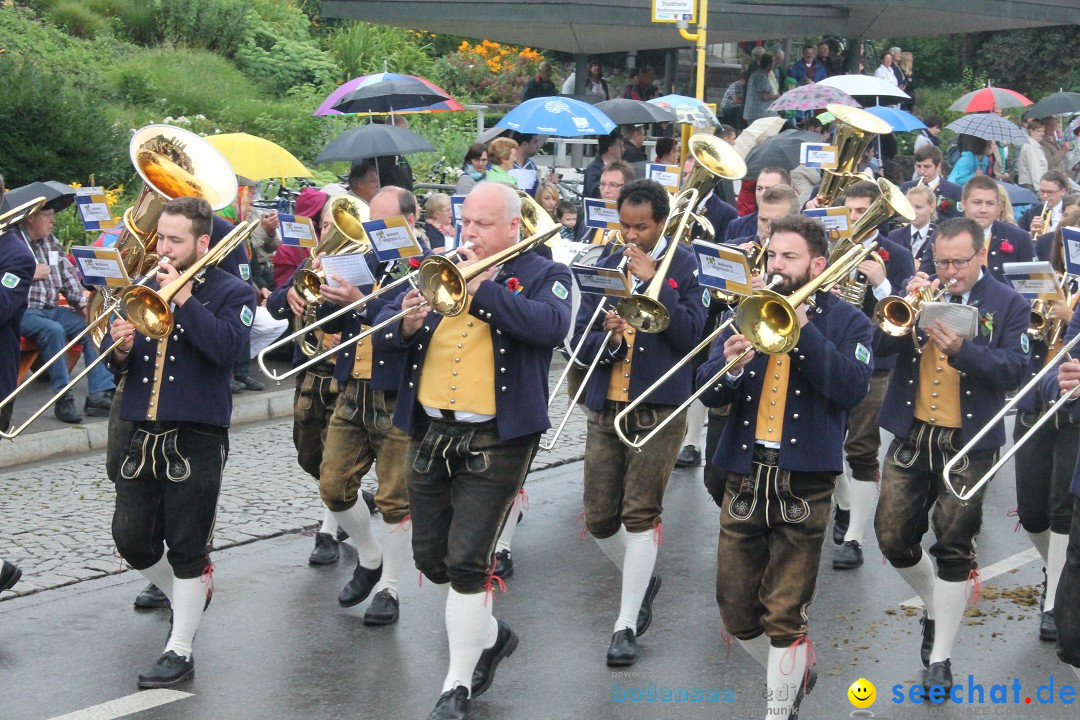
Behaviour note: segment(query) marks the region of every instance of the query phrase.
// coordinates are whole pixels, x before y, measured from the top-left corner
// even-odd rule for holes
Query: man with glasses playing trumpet
[[[758,326],[728,330],[714,342],[709,360],[697,371],[698,384],[716,383],[701,396],[707,406],[733,404],[713,464],[726,470],[726,486],[721,509],[716,591],[724,627],[767,670],[767,718],[797,718],[803,695],[813,689],[818,673],[811,667],[806,610],[813,598],[823,539],[829,522],[835,479],[843,468],[843,446],[847,413],[865,397],[872,369],[871,325],[862,312],[820,287],[829,252],[823,224],[797,214],[772,221],[767,272],[781,283],[773,289],[782,297],[817,287],[813,308],[804,303],[793,309],[799,327],[797,343],[787,354],[769,355],[754,352],[751,340]]]
[[[621,602],[607,654],[608,666],[629,666],[637,659],[636,639],[648,629],[652,618],[651,605],[662,581],[653,572],[658,552],[663,496],[685,433],[685,413],[639,452],[621,443],[615,427],[616,415],[693,349],[701,335],[712,295],[697,283],[695,255],[675,237],[663,237],[669,214],[669,196],[657,182],[639,179],[623,187],[617,201],[624,247],[614,249],[596,264],[601,267],[626,267],[635,285],[650,285],[666,252],[675,253],[658,299],[670,316],[670,324],[661,333],[635,329],[616,310],[610,310],[593,326],[588,326],[601,296],[593,294],[584,295],[578,312],[574,344],[587,332],[588,336],[581,348],[582,357],[597,358],[599,365],[590,378],[584,399],[588,414],[584,478],[585,525],[605,554],[621,572]],[[649,402],[633,413],[627,424],[629,434],[646,433],[665,419],[693,390],[693,372],[688,364],[673,379],[661,386]]]
[[[948,302],[970,305],[979,309],[975,337],[967,340],[939,319],[916,334],[917,346],[908,335],[879,335],[878,351],[899,354],[877,422],[895,437],[886,454],[874,527],[881,551],[923,601],[925,609],[920,655],[926,669],[923,684],[928,690],[933,686],[952,687],[951,653],[967,602],[970,584],[977,580],[974,540],[981,528],[984,487],[967,502],[961,502],[947,487],[941,469],[1004,405],[1006,393],[1020,386],[1028,362],[1030,305],[1007,284],[995,280],[986,265],[987,249],[983,229],[974,219],[952,218],[937,225],[932,256],[937,278],[920,271],[906,286],[909,296],[928,288],[936,292],[944,285]],[[951,479],[953,484],[971,484],[995,463],[997,450],[1005,443],[1004,424],[999,422],[961,463]],[[937,538],[929,553],[937,559],[937,572],[920,544],[929,525]]]
[[[485,181],[470,191],[462,208],[462,242],[473,244],[458,251],[466,258],[459,273],[430,257],[421,264],[420,290],[412,290],[383,310],[378,321],[391,323],[374,335],[375,351],[405,351],[406,355],[393,423],[410,436],[405,470],[413,527],[413,549],[416,566],[447,597],[445,618],[449,645],[449,667],[432,718],[468,718],[473,698],[490,688],[497,664],[516,649],[518,639],[509,626],[493,617],[490,592],[495,545],[525,478],[543,431],[550,427],[546,407],[551,353],[565,339],[570,326],[570,271],[517,243],[522,202],[513,188]],[[434,275],[425,275],[428,266],[438,268]],[[529,239],[532,244],[544,238],[543,233]]]
[[[212,589],[212,565],[208,555],[227,450],[232,402],[230,386],[232,363],[248,336],[254,317],[255,298],[251,286],[217,267],[204,267],[189,282],[177,286],[181,272],[199,270],[193,265],[207,261],[212,212],[206,199],[183,197],[165,202],[158,224],[157,251],[164,261],[157,273],[156,286],[173,289],[170,331],[159,341],[143,335],[129,319],[114,319],[101,346],[114,372],[128,374],[127,388],[122,396],[119,417],[136,425],[116,481],[116,507],[111,531],[119,553],[132,566],[165,593],[172,605],[172,625],[164,652],[157,662],[137,679],[140,688],[170,687],[194,676],[192,642]]]

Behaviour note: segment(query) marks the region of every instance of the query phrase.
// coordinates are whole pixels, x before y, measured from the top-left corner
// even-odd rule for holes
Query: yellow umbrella
[[[220,151],[229,162],[236,174],[255,181],[273,178],[298,177],[309,177],[313,174],[292,154],[272,141],[245,133],[230,133],[206,137],[206,140]]]

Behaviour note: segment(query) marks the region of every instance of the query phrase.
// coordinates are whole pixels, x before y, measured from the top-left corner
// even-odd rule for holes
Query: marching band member
[[[977,337],[968,341],[939,320],[921,334],[919,353],[909,337],[878,336],[879,352],[899,354],[878,420],[880,426],[895,436],[886,455],[874,528],[883,554],[924,601],[921,659],[927,668],[922,684],[928,689],[939,684],[948,691],[952,685],[951,656],[953,644],[967,603],[969,580],[977,580],[974,541],[981,527],[984,486],[969,502],[962,502],[946,488],[940,468],[1003,406],[1007,392],[1019,386],[1027,363],[1030,305],[1006,283],[994,281],[988,268],[984,228],[970,218],[954,218],[937,225],[933,249],[937,278],[933,281],[921,271],[907,284],[906,293],[946,283],[949,301],[978,308]],[[1006,437],[1001,422],[974,449],[953,480],[954,484],[978,479],[991,467]],[[996,190],[982,189],[977,175],[966,186],[965,212],[969,199],[996,203]],[[937,575],[920,542],[930,524],[937,538],[929,553],[937,559]]]
[[[18,372],[20,357],[20,321],[27,307],[29,290],[35,274],[36,262],[33,254],[22,239],[12,228],[0,234],[0,399],[6,398],[18,386]],[[9,589],[17,583],[22,574],[20,568],[3,559],[0,563],[0,592]],[[10,426],[14,403],[8,403],[0,412],[0,430],[6,431]],[[0,200],[3,199],[5,188],[3,177],[0,175]]]
[[[120,419],[135,423],[135,431],[116,480],[116,505],[112,534],[121,557],[165,593],[172,605],[173,621],[165,651],[153,667],[138,676],[139,688],[169,687],[194,676],[192,642],[212,589],[212,565],[208,555],[228,444],[228,430],[232,406],[230,384],[232,363],[249,333],[254,317],[255,294],[249,285],[218,268],[209,266],[200,274],[201,279],[183,286],[173,297],[174,333],[159,342],[140,335],[128,320],[114,319],[102,347],[114,372],[127,372],[130,379],[121,400]],[[157,284],[164,287],[206,253],[210,240],[211,214],[210,204],[200,198],[184,197],[166,202],[158,223],[157,252],[171,261],[158,270]]]
[[[614,428],[614,417],[694,347],[701,334],[711,295],[696,282],[697,263],[692,251],[682,246],[675,248],[670,273],[658,299],[670,313],[670,325],[661,333],[636,332],[614,309],[606,313],[599,328],[587,326],[601,296],[593,294],[583,295],[577,318],[574,345],[588,332],[581,353],[592,358],[603,352],[601,363],[590,379],[586,390],[587,426],[584,477],[585,525],[604,553],[621,572],[621,602],[607,654],[608,666],[627,666],[636,662],[636,640],[652,623],[652,604],[662,580],[653,573],[658,551],[663,496],[685,433],[685,416],[674,421],[640,453],[623,445]],[[658,263],[675,239],[662,236],[669,211],[669,196],[657,182],[638,179],[622,188],[618,201],[622,237],[627,247],[600,259],[597,266],[613,268],[628,260],[627,269],[638,286],[647,285],[654,277]],[[659,389],[654,399],[638,408],[628,421],[628,433],[645,432],[666,418],[693,390],[692,369],[688,366]]]
[[[933,206],[943,219],[962,216],[959,206],[962,199],[962,187],[945,179],[941,174],[943,158],[941,150],[935,145],[925,145],[914,151],[915,172],[919,179],[903,183],[899,189],[906,194],[916,186],[924,187],[932,192]]]
[[[1038,187],[1038,194],[1043,204],[1034,204],[1023,213],[1018,221],[1018,225],[1022,228],[1029,231],[1033,237],[1053,231],[1061,222],[1061,217],[1064,210],[1063,201],[1069,191],[1070,185],[1067,177],[1061,172],[1052,170],[1046,173],[1041,177]]]
[[[635,179],[635,174],[631,165],[621,160],[615,160],[607,165],[603,170],[598,185],[601,200],[610,201],[616,201],[623,187]],[[583,225],[581,241],[596,244],[607,244],[615,233],[603,228],[592,228]]]
[[[905,194],[915,213],[915,219],[909,225],[897,228],[889,233],[887,239],[907,249],[913,257],[915,267],[920,267],[926,262],[932,262],[932,237],[934,230],[934,222],[939,217],[935,208],[935,195],[925,184],[906,189]]]
[[[847,414],[848,430],[844,445],[845,456],[851,473],[847,487],[849,504],[849,524],[843,536],[841,546],[832,563],[833,569],[844,570],[857,568],[863,564],[862,542],[866,526],[872,519],[877,498],[880,473],[878,458],[881,441],[877,418],[896,358],[875,353],[869,391],[865,398]],[[877,302],[899,290],[915,272],[913,257],[907,249],[883,237],[875,229],[874,234],[863,240],[863,245],[878,242],[877,254],[883,259],[885,268],[871,258],[863,261],[856,271],[867,278],[868,288],[860,309],[868,319],[872,318]],[[846,188],[844,204],[849,211],[851,224],[857,222],[880,196],[880,190],[876,184],[868,181],[859,181]]]
[[[363,616],[365,625],[389,625],[399,618],[398,578],[411,559],[411,525],[404,520],[410,511],[405,483],[405,463],[409,437],[392,423],[396,396],[404,365],[404,354],[399,348],[372,350],[372,339],[366,338],[339,353],[333,375],[340,389],[337,402],[327,428],[319,477],[321,499],[356,545],[358,560],[353,576],[337,598],[344,607],[356,606],[374,592],[375,597]],[[381,220],[401,215],[412,228],[416,218],[417,201],[411,192],[396,186],[386,186],[375,193],[369,206],[371,220]],[[359,311],[347,314],[339,327],[328,323],[323,329],[327,332],[341,332],[342,343],[367,329],[389,299],[384,293]],[[369,508],[362,502],[357,506],[360,481],[374,462],[379,486],[375,499],[386,529],[381,549],[372,532]],[[323,285],[324,311],[329,312],[371,293],[373,287],[357,288],[335,275],[338,286]],[[373,251],[367,255],[373,274],[380,272]]]
[[[416,308],[398,324],[375,336],[375,351],[403,348],[407,353],[393,423],[411,436],[405,465],[413,528],[413,550],[416,567],[447,596],[445,618],[449,644],[449,667],[432,718],[467,718],[473,698],[490,688],[498,662],[513,652],[519,640],[506,623],[495,620],[485,589],[491,587],[491,565],[496,540],[523,483],[543,431],[550,427],[546,410],[548,378],[552,349],[564,340],[570,325],[569,270],[527,251],[473,278],[468,284],[468,309],[458,316],[433,315],[416,289],[383,310],[380,321],[405,308]],[[513,189],[494,183],[480,183],[469,193],[462,208],[462,241],[473,246],[459,251],[471,262],[481,261],[517,243],[520,220],[520,200]]]
[[[761,170],[754,181],[755,201],[756,208],[761,205],[764,193],[770,188],[779,185],[791,186],[791,178],[789,172],[779,167],[768,167]],[[754,211],[729,222],[722,237],[725,243],[735,243],[736,239],[752,235],[757,225],[758,210]],[[749,182],[743,179],[743,183]]]
[[[814,687],[817,674],[808,661],[808,632],[806,610],[814,595],[822,544],[829,520],[835,476],[842,471],[846,413],[865,397],[872,370],[871,325],[861,312],[829,292],[818,292],[813,310],[804,305],[796,309],[801,329],[797,346],[787,355],[746,354],[703,399],[708,406],[733,404],[713,463],[726,471],[726,487],[721,508],[716,591],[724,627],[767,670],[767,718],[797,718],[802,697]],[[795,215],[773,220],[767,272],[783,279],[775,291],[787,296],[820,275],[826,267],[828,248],[823,224],[807,217]],[[751,345],[745,336],[730,329],[714,342],[710,359],[697,372],[697,383],[707,382]]]
[[[1005,262],[1027,262],[1034,259],[1034,250],[1030,235],[1018,227],[998,220],[1002,209],[998,186],[994,179],[985,175],[975,175],[964,185],[962,206],[964,217],[975,221],[983,232],[983,238],[979,245],[988,248],[984,262],[992,277],[1004,284],[1005,280],[1002,267]],[[919,269],[928,276],[934,274],[934,267],[932,258],[925,258]]]

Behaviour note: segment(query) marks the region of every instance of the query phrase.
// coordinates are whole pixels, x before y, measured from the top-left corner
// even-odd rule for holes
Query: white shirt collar
[[[927,182],[925,184],[932,189],[934,189],[940,184],[941,180],[940,174],[935,177],[933,181]]]

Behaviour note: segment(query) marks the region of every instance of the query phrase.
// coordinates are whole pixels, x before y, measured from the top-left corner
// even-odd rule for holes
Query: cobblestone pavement
[[[25,466],[0,473],[0,516],[6,519],[0,528],[0,558],[19,564],[24,573],[14,595],[31,593],[119,572],[121,567],[110,533],[114,490],[104,474],[104,452],[95,452]],[[291,433],[291,418],[232,429],[214,543],[218,549],[312,527],[322,516],[315,480],[303,474],[296,463]],[[570,421],[558,446],[552,452],[540,451],[533,463],[533,471],[582,459],[585,431],[584,412],[578,410]],[[558,401],[551,414],[557,423],[564,404]]]

